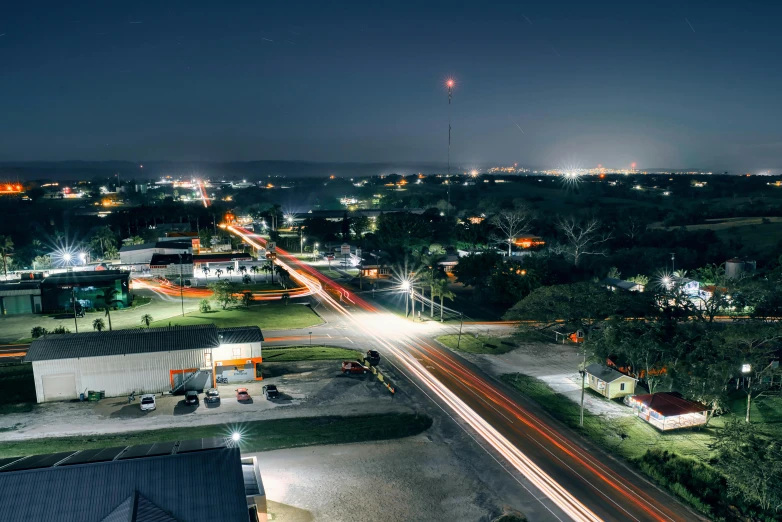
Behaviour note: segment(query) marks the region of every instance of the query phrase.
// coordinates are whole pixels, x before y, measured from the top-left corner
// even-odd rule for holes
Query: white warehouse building
[[[214,386],[215,382],[232,383],[260,380],[255,366],[262,362],[261,349],[263,335],[257,326],[219,329],[211,324],[203,325],[66,334],[51,334],[33,341],[24,360],[32,363],[38,403],[76,399],[90,391],[103,391],[107,397],[125,396],[133,393],[182,393],[186,390],[201,390]]]

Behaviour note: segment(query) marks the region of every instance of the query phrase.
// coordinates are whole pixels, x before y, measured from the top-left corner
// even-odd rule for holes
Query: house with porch
[[[708,421],[708,406],[683,398],[676,394],[668,392],[659,392],[652,394],[629,396],[624,399],[625,404],[631,407],[636,416],[660,430],[665,431],[702,426]]]

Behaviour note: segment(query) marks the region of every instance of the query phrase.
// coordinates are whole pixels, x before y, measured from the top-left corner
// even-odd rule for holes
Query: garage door
[[[71,399],[76,398],[75,374],[63,374],[61,375],[50,375],[42,377],[44,401]]]
[[[25,314],[33,313],[30,296],[28,295],[22,295],[18,296],[8,296],[3,298],[3,303],[6,315]]]

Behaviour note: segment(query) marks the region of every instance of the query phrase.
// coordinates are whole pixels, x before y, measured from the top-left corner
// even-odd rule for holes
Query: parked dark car
[[[194,390],[190,390],[185,393],[184,403],[188,405],[199,405],[199,399],[198,392]]]
[[[378,364],[380,360],[380,355],[378,351],[374,350],[368,350],[366,354],[366,359],[370,364],[374,366]]]
[[[220,398],[219,391],[215,388],[211,388],[206,390],[205,394],[204,401],[209,403],[220,402]]]
[[[267,400],[270,400],[279,398],[279,392],[276,385],[271,384],[269,385],[265,385],[262,387],[262,391],[265,395]]]

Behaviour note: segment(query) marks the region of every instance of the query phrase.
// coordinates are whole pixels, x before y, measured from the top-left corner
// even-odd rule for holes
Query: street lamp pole
[[[72,294],[72,305],[74,317],[75,333],[79,333],[78,332],[77,313],[76,310],[75,289],[73,285],[71,286]]]
[[[459,349],[460,345],[460,341],[462,333],[463,319],[463,313],[460,312],[460,326],[458,338],[457,343],[457,352]]]
[[[584,355],[582,368],[581,373],[582,378],[581,387],[580,415],[579,425],[583,428],[584,414],[585,389],[585,378],[586,370],[585,372],[586,364],[586,350],[584,350]]]
[[[184,316],[183,290],[183,276],[182,257],[182,253],[179,254],[180,276],[180,292],[181,308],[182,316]]]

